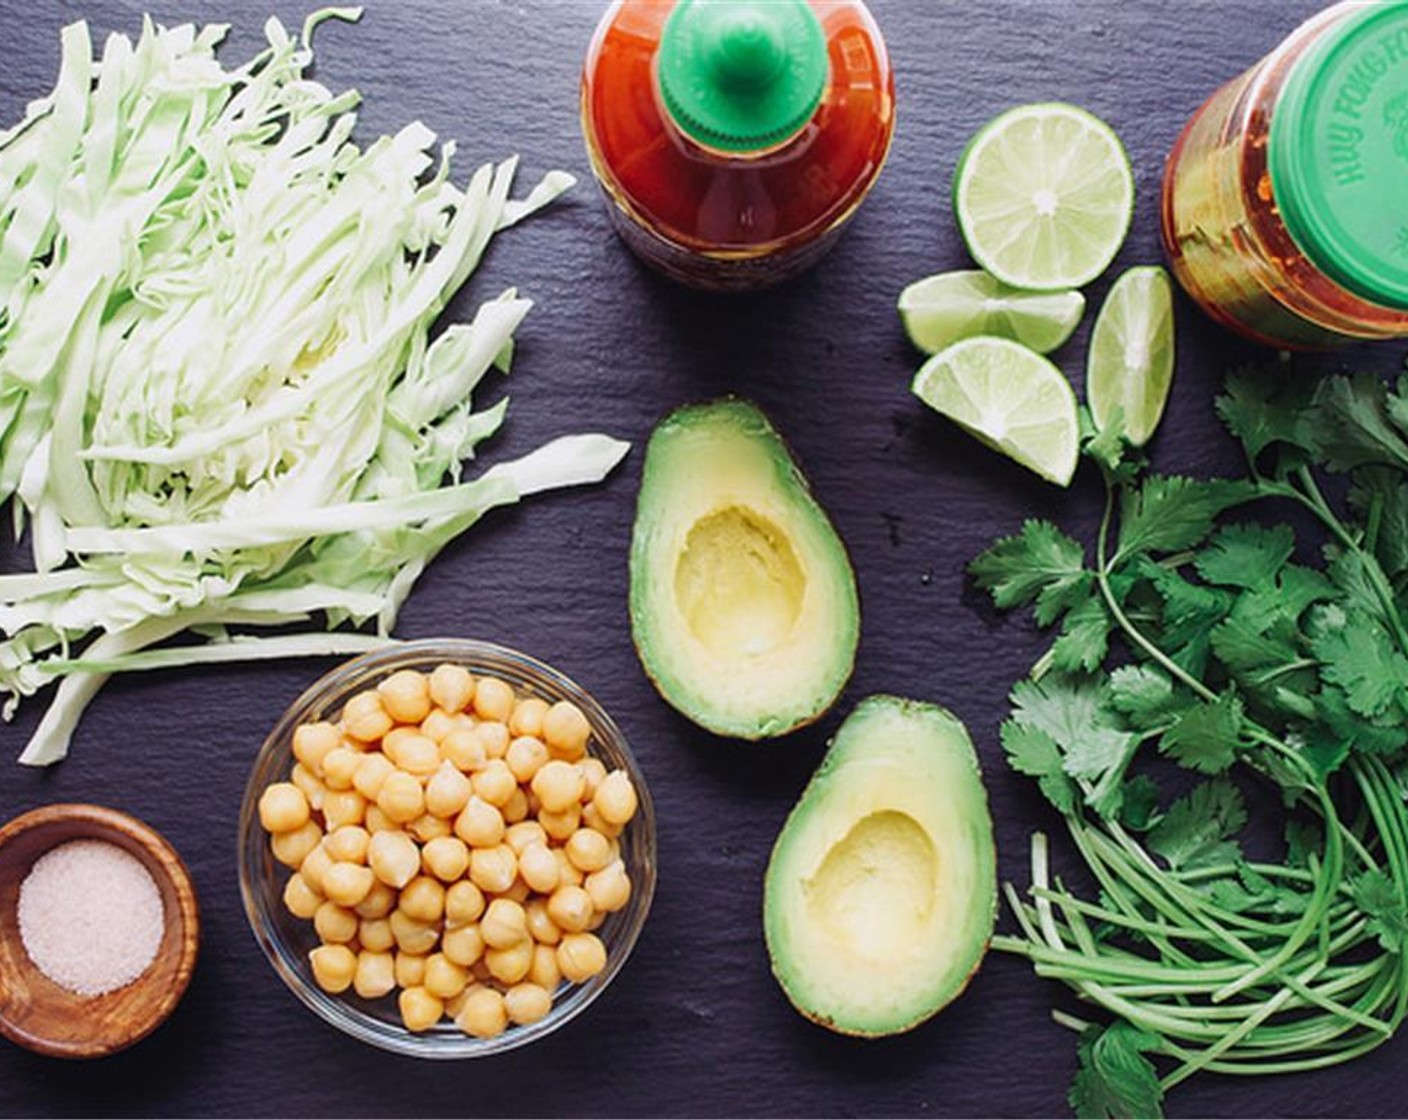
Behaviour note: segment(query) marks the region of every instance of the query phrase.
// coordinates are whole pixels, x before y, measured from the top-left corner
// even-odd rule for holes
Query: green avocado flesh
[[[908,1030],[940,1010],[961,992],[986,952],[996,916],[996,871],[992,824],[975,752],[962,722],[941,707],[887,696],[873,696],[863,701],[841,726],[822,764],[791,813],[776,842],[765,879],[764,928],[773,970],[789,999],[803,1015],[839,1033],[875,1037]]]
[[[817,718],[834,702],[851,672],[859,634],[859,610],[855,580],[846,551],[778,434],[755,406],[735,399],[678,408],[654,430],[646,454],[630,555],[630,608],[634,640],[645,669],[664,698],[688,718],[717,734],[746,739],[775,737]]]

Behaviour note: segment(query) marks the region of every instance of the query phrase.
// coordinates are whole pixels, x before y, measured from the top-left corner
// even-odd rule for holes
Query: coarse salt
[[[123,987],[141,975],[154,960],[164,932],[164,907],[156,882],[143,864],[126,850],[106,841],[80,840],[63,843],[37,859],[21,885],[17,913],[22,943],[32,962],[55,983],[79,995],[94,996]]]

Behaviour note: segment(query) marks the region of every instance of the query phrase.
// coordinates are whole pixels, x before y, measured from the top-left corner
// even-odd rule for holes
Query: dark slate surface
[[[629,733],[649,777],[660,817],[660,886],[653,913],[630,965],[591,1011],[554,1038],[498,1060],[429,1065],[364,1048],[304,1012],[266,964],[246,926],[235,886],[235,816],[250,757],[278,714],[328,663],[156,674],[111,685],[92,707],[66,764],[38,773],[7,765],[0,775],[0,819],[54,799],[96,800],[143,816],[175,842],[196,875],[205,920],[202,958],[186,1000],[163,1030],[126,1055],[76,1067],[0,1045],[0,1114],[611,1114],[1044,1115],[1064,1112],[1074,1040],[1047,1017],[1057,992],[1015,959],[992,954],[966,996],[909,1036],[869,1044],[833,1036],[796,1016],[770,977],[759,924],[761,876],[772,840],[844,711],[869,691],[888,690],[946,702],[970,724],[987,768],[1004,876],[1024,882],[1027,834],[1050,821],[1025,781],[1004,771],[995,734],[1007,689],[1042,649],[1024,622],[997,620],[964,584],[961,566],[994,535],[1040,513],[1087,533],[1096,518],[1098,481],[1084,470],[1068,494],[1047,486],[964,439],[905,392],[915,362],[892,309],[900,287],[923,274],[967,265],[949,210],[947,185],[963,141],[991,114],[1022,100],[1071,99],[1108,118],[1129,145],[1138,184],[1138,214],[1118,266],[1158,261],[1157,196],[1163,157],[1187,116],[1214,87],[1252,63],[1317,6],[1312,1],[939,3],[875,0],[898,70],[899,124],[890,163],[847,238],[821,267],[784,290],[747,300],[701,298],[646,275],[613,237],[590,179],[577,125],[576,82],[582,51],[605,4],[373,0],[360,27],[326,26],[320,34],[320,79],[365,93],[359,136],[366,139],[418,116],[461,147],[460,167],[518,150],[528,176],[565,166],[584,180],[568,201],[497,242],[455,312],[513,283],[539,302],[521,330],[510,420],[488,455],[513,456],[558,433],[597,428],[637,441],[638,452],[600,489],[546,498],[490,518],[434,564],[401,615],[402,636],[470,635],[513,644],[559,666],[595,693]],[[696,731],[655,697],[631,651],[625,610],[626,552],[644,438],[673,404],[728,391],[757,398],[792,443],[855,559],[865,614],[859,661],[840,708],[813,729],[768,747],[736,746]],[[1405,1110],[1402,1038],[1346,1069],[1279,1079],[1194,1079],[1169,1102],[1178,1115],[1371,1115]],[[1219,372],[1252,352],[1179,303],[1180,374],[1155,451],[1160,466],[1201,474],[1236,465],[1210,407]],[[139,29],[140,0],[4,2],[0,122],[53,84],[60,25],[85,15],[99,32]],[[258,45],[265,2],[157,3],[156,15],[232,22],[226,58],[241,61]],[[1388,345],[1325,359],[1396,368],[1403,348]],[[0,752],[17,753],[40,708],[32,704],[0,737]],[[1058,356],[1079,383],[1084,330]],[[293,27],[307,9],[274,3]],[[1089,290],[1096,307],[1109,280]]]

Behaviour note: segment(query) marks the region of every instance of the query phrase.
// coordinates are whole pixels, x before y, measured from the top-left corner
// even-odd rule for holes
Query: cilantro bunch
[[[1049,523],[1032,520],[976,558],[970,571],[1000,609],[1031,605],[1038,625],[1057,629],[1055,639],[1028,679],[1017,683],[1000,737],[1011,767],[1033,778],[1064,819],[1090,887],[1069,887],[1051,871],[1046,837],[1032,836],[1032,885],[1024,898],[1006,886],[1020,932],[995,938],[994,946],[1029,958],[1039,975],[1061,980],[1102,1017],[1055,1016],[1081,1033],[1070,1102],[1080,1116],[1159,1116],[1164,1092],[1201,1069],[1243,1075],[1308,1070],[1351,1060],[1390,1038],[1408,1010],[1408,813],[1405,809],[1405,748],[1408,744],[1408,379],[1395,389],[1368,375],[1300,381],[1283,369],[1230,376],[1217,412],[1247,453],[1245,478],[1201,480],[1156,474],[1107,434],[1095,435],[1084,448],[1105,474],[1107,499],[1093,554]],[[1249,791],[1269,788],[1284,809],[1281,850],[1255,858],[1244,847]],[[1312,527],[1319,540],[1297,539],[1296,527]]]

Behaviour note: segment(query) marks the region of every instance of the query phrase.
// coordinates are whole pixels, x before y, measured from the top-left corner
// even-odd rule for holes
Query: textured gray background
[[[371,2],[360,26],[324,26],[317,75],[334,89],[356,84],[366,97],[358,133],[365,140],[418,116],[461,147],[461,176],[477,161],[520,151],[526,178],[562,166],[584,180],[565,202],[498,241],[452,314],[513,283],[539,302],[520,331],[509,422],[485,458],[509,457],[563,432],[598,428],[637,442],[637,450],[600,489],[540,499],[489,518],[435,563],[402,613],[402,636],[468,635],[511,644],[559,666],[596,694],[628,733],[649,778],[660,820],[660,885],[652,915],[630,964],[592,1010],[552,1039],[497,1060],[451,1065],[417,1063],[360,1046],[304,1012],[266,964],[246,926],[235,884],[235,815],[251,755],[284,706],[329,666],[325,661],[154,674],[108,686],[79,730],[70,761],[41,774],[0,762],[0,819],[55,799],[98,800],[142,816],[172,839],[195,873],[205,919],[202,957],[188,996],[164,1029],[128,1054],[81,1066],[44,1060],[0,1042],[0,1114],[914,1114],[1041,1115],[1063,1113],[1074,1039],[1047,1018],[1057,991],[1015,959],[992,954],[967,993],[934,1021],[902,1038],[868,1043],[835,1037],[796,1016],[770,977],[759,924],[761,876],[774,837],[844,711],[872,690],[940,700],[968,721],[986,765],[1004,876],[1024,883],[1028,832],[1053,823],[1025,781],[1005,771],[995,735],[1007,690],[1043,647],[1024,621],[996,619],[964,583],[962,565],[994,536],[1039,513],[1087,534],[1097,515],[1098,481],[1084,468],[1068,494],[1045,485],[965,439],[906,394],[915,361],[892,307],[908,280],[968,264],[949,212],[948,181],[964,140],[985,120],[1011,103],[1071,99],[1107,118],[1129,146],[1139,190],[1133,231],[1116,267],[1160,260],[1156,205],[1163,158],[1185,119],[1214,87],[1248,66],[1317,6],[1310,2],[874,2],[898,72],[899,124],[889,165],[847,237],[823,265],[788,288],[748,300],[711,299],[675,289],[637,268],[610,231],[588,171],[576,120],[577,67],[604,3]],[[631,652],[625,608],[627,546],[644,441],[653,423],[675,403],[728,391],[755,397],[791,442],[854,558],[865,613],[857,671],[839,707],[815,728],[770,746],[736,746],[697,731],[656,698]],[[1274,1080],[1199,1078],[1175,1091],[1169,1106],[1178,1115],[1372,1115],[1404,1112],[1408,1039],[1397,1040],[1348,1068]],[[1161,467],[1202,474],[1237,465],[1210,407],[1221,371],[1253,354],[1179,302],[1179,375],[1154,455]],[[0,123],[53,84],[60,25],[87,16],[97,32],[138,30],[142,2],[1,2]],[[257,47],[268,0],[154,4],[158,17],[232,22],[225,59],[242,62]],[[1325,363],[1397,367],[1402,346],[1339,354]],[[0,733],[0,755],[16,754],[40,710],[37,702]],[[1079,386],[1085,331],[1057,355]],[[273,2],[292,28],[308,9]],[[1108,280],[1087,293],[1097,307]]]

